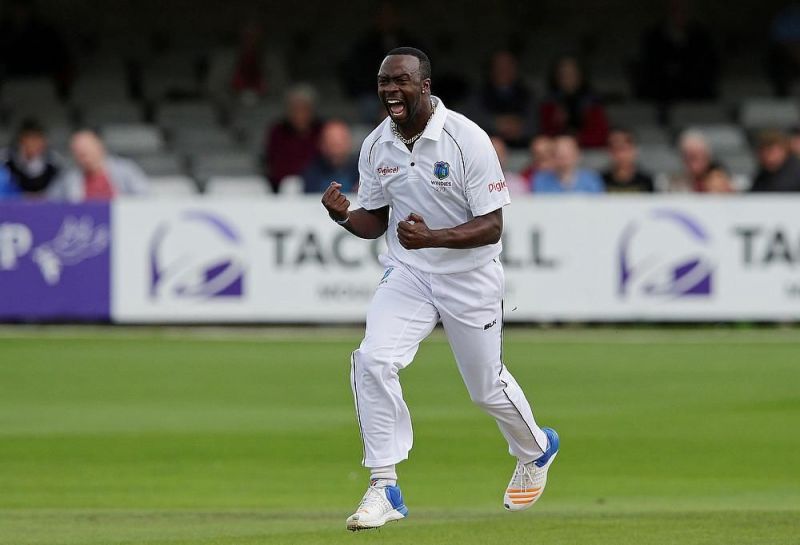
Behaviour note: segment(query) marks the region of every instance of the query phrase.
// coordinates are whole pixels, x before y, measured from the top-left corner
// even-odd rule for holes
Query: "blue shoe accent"
[[[402,492],[398,486],[393,486],[389,485],[385,487],[386,497],[397,512],[401,513],[404,517],[408,515],[408,511],[407,507],[403,504]]]
[[[542,467],[547,464],[552,457],[559,451],[559,437],[555,430],[551,428],[542,428],[542,430],[546,435],[548,439],[548,447],[544,454],[534,461],[535,467]]]

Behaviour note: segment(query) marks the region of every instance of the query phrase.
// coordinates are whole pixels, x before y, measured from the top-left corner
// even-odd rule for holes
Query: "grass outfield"
[[[654,544],[797,544],[800,525],[800,330],[620,330],[509,331],[505,345],[508,365],[531,399],[539,423],[557,428],[563,445],[543,499],[529,512],[510,514],[501,509],[502,492],[514,464],[493,421],[471,405],[446,344],[438,333],[424,344],[414,364],[401,375],[414,420],[416,445],[399,474],[411,517],[378,531],[350,534],[343,523],[363,492],[367,476],[358,465],[361,449],[349,387],[349,353],[358,341],[358,330],[218,332],[158,330],[11,328],[0,329],[0,545],[80,545],[139,544],[158,545],[353,544]]]

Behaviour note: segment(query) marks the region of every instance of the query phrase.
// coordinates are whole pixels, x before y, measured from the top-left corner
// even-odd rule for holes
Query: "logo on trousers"
[[[714,263],[709,252],[711,241],[709,234],[700,222],[684,212],[671,209],[655,209],[645,219],[628,223],[621,236],[618,251],[618,296],[625,298],[635,296],[647,298],[674,299],[710,297],[713,289]]]
[[[151,298],[194,299],[237,298],[242,296],[246,266],[241,237],[232,225],[221,216],[205,211],[194,210],[184,212],[177,218],[160,224],[151,239],[149,252],[150,274],[149,290]]]

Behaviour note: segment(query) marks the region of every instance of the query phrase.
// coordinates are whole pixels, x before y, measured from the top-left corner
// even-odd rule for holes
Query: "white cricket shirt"
[[[487,134],[474,123],[462,115],[448,110],[440,99],[433,97],[436,102],[436,110],[426,129],[411,151],[394,136],[388,116],[365,140],[360,151],[358,204],[364,209],[373,210],[387,206],[391,207],[386,237],[389,256],[425,272],[446,273],[464,272],[482,266],[500,254],[502,247],[500,242],[472,249],[429,248],[409,250],[402,247],[397,236],[397,225],[413,212],[422,217],[430,229],[452,228],[498,209],[510,203],[510,197],[496,153]]]

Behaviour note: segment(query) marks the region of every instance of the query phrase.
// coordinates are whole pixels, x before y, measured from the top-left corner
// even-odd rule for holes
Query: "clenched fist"
[[[405,248],[410,250],[415,249],[427,248],[436,246],[435,237],[434,233],[428,227],[422,217],[412,212],[405,220],[398,223],[397,232],[399,242]]]
[[[344,221],[348,216],[348,211],[350,206],[350,202],[340,190],[342,184],[332,182],[323,195],[321,201],[323,205],[327,210],[331,218],[337,221]]]

